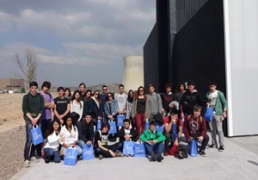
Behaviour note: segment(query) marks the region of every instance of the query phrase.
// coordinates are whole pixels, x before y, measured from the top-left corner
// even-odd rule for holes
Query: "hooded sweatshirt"
[[[181,99],[180,104],[181,105],[183,106],[183,112],[189,114],[191,114],[193,111],[193,107],[194,105],[198,105],[202,106],[203,102],[202,103],[202,98],[200,94],[200,93],[195,90],[191,93],[190,91],[186,91],[183,95]]]

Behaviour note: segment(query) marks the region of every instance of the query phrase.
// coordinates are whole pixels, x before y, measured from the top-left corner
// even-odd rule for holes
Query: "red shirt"
[[[164,118],[164,125],[166,123],[170,123],[170,119],[168,115],[167,117]],[[183,124],[181,120],[178,122],[178,119],[176,119],[176,124],[179,126],[183,126]]]

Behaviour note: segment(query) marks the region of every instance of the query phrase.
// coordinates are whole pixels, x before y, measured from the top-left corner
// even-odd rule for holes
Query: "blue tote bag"
[[[146,157],[146,153],[145,149],[144,144],[136,143],[134,145],[134,156],[137,157]]]
[[[156,125],[156,130],[159,132],[163,133],[164,129],[164,124],[161,125],[157,124]]]
[[[114,121],[110,121],[109,123],[110,125],[109,134],[113,134],[117,133],[116,122]]]
[[[171,128],[172,131],[174,141],[178,136],[177,131],[177,125],[176,124],[172,124],[172,130]]]
[[[76,148],[68,148],[66,151],[66,153],[64,159],[64,163],[65,165],[74,166],[76,165],[77,158],[78,152]]]
[[[204,117],[206,121],[210,122],[211,120],[212,122],[214,108],[207,106],[206,109]]]
[[[85,144],[84,146],[83,144],[83,148],[82,151],[83,149],[82,154],[82,160],[90,160],[94,159],[94,154],[93,147],[94,146]]]
[[[125,120],[125,116],[123,115],[117,115],[117,125],[118,127],[123,126],[123,121]]]
[[[149,128],[149,123],[148,119],[145,123],[145,130],[148,130]]]
[[[43,135],[42,137],[41,127],[40,129],[37,125],[34,129],[34,126],[31,130],[32,141],[33,145],[37,145],[43,142],[44,142]]]
[[[132,141],[124,141],[123,148],[123,154],[126,155],[133,155],[134,153],[134,142]]]
[[[190,156],[195,157],[197,157],[197,142],[195,140],[191,140],[190,145]]]
[[[100,130],[101,128],[101,124],[102,126],[101,120],[98,120],[97,123],[97,130]]]

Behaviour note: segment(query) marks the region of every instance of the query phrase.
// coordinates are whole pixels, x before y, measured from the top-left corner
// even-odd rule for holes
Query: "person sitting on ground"
[[[170,148],[169,143],[172,142],[171,146],[173,146],[172,149],[172,150],[176,150],[177,147],[179,143],[179,140],[182,134],[183,125],[182,121],[178,118],[178,115],[179,111],[175,109],[174,108],[171,112],[170,116],[165,117],[164,120],[164,130],[165,128],[164,134],[166,138],[165,143],[165,149],[164,156],[167,156],[169,152]],[[177,127],[176,132],[176,137],[174,137],[173,128],[172,129],[173,124],[176,124]]]
[[[142,135],[140,136],[140,140],[144,142],[144,145],[147,152],[147,154],[151,155],[151,161],[156,161],[161,162],[163,159],[162,155],[163,149],[163,142],[166,138],[162,133],[157,131],[156,128],[156,122],[151,120],[149,129],[144,131]]]
[[[185,119],[183,129],[184,127],[184,132],[186,140],[190,143],[191,139],[201,142],[201,146],[199,150],[199,154],[204,157],[205,157],[205,150],[207,145],[209,141],[209,137],[207,134],[206,124],[206,120],[200,115],[202,110],[201,106],[197,105],[193,106],[193,113],[190,115]]]
[[[90,113],[86,113],[85,117],[86,118],[82,120],[78,125],[79,137],[79,141],[77,143],[82,149],[83,147],[83,145],[88,144],[86,145],[91,145],[93,144],[94,130],[94,125],[92,121],[92,115]]]
[[[77,145],[78,137],[78,131],[77,127],[72,124],[72,119],[69,115],[65,123],[65,124],[61,129],[61,134],[60,143],[62,146],[61,150],[62,150],[65,157],[66,153],[66,152],[68,148],[76,148],[78,152],[78,155],[80,155],[82,154],[82,150],[80,146]]]
[[[122,151],[123,145],[121,142],[118,142],[112,145],[108,145],[108,138],[109,134],[108,132],[110,128],[110,126],[108,122],[104,122],[101,127],[101,130],[98,130],[95,135],[95,142],[94,144],[95,148],[95,152],[96,156],[98,156],[100,160],[105,157],[115,157],[122,156],[124,155],[120,152],[116,152],[118,151]]]
[[[51,156],[55,157],[54,158],[54,162],[56,163],[60,163],[61,160],[60,159],[59,150],[58,152],[59,144],[60,135],[59,133],[61,129],[61,125],[58,119],[54,119],[51,124],[47,130],[45,136],[47,140],[46,144],[45,145],[43,150],[45,154],[45,163],[49,163],[50,161]]]

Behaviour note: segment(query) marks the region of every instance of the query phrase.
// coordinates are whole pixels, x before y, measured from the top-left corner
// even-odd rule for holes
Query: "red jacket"
[[[197,118],[192,118],[192,115],[190,115],[185,119],[183,129],[184,127],[184,132],[186,140],[190,141],[190,136],[192,136],[196,133],[200,132],[202,137],[206,137],[205,136],[207,132],[206,125],[206,120],[201,116]]]

